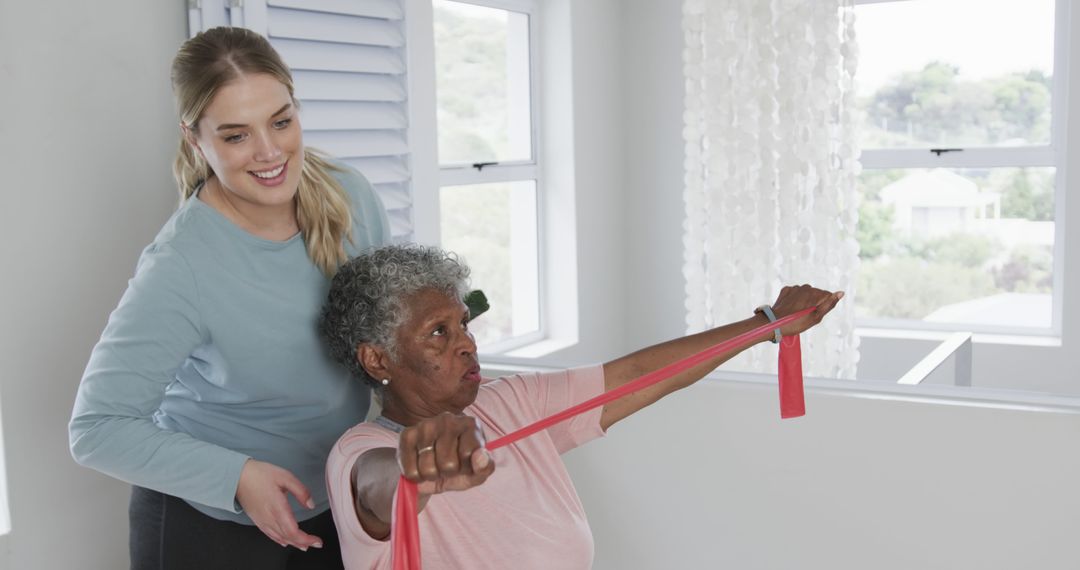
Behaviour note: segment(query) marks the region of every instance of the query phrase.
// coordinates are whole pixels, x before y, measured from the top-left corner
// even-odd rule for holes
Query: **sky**
[[[894,2],[867,3],[856,6],[856,38],[859,45],[857,84],[860,96],[872,93],[893,75],[901,71],[917,71],[932,60],[940,60],[959,66],[961,77],[980,78],[1036,68],[1052,74],[1053,51],[1054,0],[906,0]]]

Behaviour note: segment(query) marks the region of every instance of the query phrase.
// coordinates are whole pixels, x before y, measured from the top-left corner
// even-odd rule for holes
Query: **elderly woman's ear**
[[[384,351],[380,348],[368,343],[362,343],[357,346],[356,357],[358,361],[368,374],[379,381],[390,376],[388,368],[388,359]]]

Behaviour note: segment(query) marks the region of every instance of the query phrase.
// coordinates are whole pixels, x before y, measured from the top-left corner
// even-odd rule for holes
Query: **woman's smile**
[[[275,187],[285,182],[288,169],[288,163],[286,162],[272,168],[258,171],[248,171],[255,179],[260,184],[269,187]]]

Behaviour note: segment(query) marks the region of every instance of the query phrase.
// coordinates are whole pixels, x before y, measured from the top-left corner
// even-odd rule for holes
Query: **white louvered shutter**
[[[373,184],[387,208],[395,241],[407,241],[413,238],[412,196],[409,155],[404,16],[403,0],[200,0],[189,2],[189,29],[193,33],[219,25],[244,26],[266,36],[292,70],[300,106],[306,144],[336,156],[363,173]]]

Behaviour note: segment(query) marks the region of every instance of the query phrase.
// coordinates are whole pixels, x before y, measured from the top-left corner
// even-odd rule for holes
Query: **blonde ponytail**
[[[297,219],[310,258],[328,277],[332,277],[340,265],[348,259],[343,245],[345,240],[352,241],[352,220],[348,196],[331,172],[341,170],[323,157],[318,151],[307,147],[297,194]]]
[[[179,147],[173,163],[173,176],[176,181],[182,202],[191,197],[197,188],[207,180],[211,173],[208,165],[199,153],[194,150],[184,137],[180,137]]]

